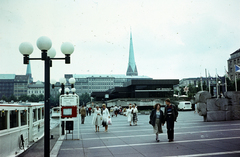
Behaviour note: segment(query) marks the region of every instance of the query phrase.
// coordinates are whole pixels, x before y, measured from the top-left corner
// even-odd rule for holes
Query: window
[[[10,111],[10,128],[18,127],[19,126],[18,121],[18,110],[13,110],[15,111]]]
[[[39,107],[38,112],[38,120],[42,119],[41,118],[41,112]]]
[[[26,125],[27,125],[27,111],[25,110],[21,110],[20,112],[21,122],[21,126]]]
[[[7,128],[7,115],[8,111],[1,111],[0,116],[0,130],[8,129]]]
[[[36,122],[37,120],[37,109],[33,109],[33,122]]]

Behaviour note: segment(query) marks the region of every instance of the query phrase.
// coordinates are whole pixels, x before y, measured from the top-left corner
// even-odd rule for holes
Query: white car
[[[192,110],[192,105],[190,101],[181,101],[183,102],[179,102],[178,109],[181,110]]]

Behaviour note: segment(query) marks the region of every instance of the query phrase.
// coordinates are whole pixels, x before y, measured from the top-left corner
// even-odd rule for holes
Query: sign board
[[[77,117],[78,109],[78,107],[76,106],[63,106],[61,109],[61,114],[62,112],[61,117],[62,118],[68,118]]]
[[[76,106],[78,104],[77,99],[77,97],[63,97],[61,98],[62,100],[62,106]]]

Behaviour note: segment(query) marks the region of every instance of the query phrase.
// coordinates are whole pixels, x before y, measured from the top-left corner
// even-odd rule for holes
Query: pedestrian
[[[131,103],[130,105],[129,103],[129,107],[126,112],[126,115],[128,119],[128,121],[130,124],[131,127],[133,125],[131,124],[133,120],[133,116]]]
[[[132,111],[133,115],[133,124],[136,125],[137,125],[137,115],[138,111],[135,104],[134,102]]]
[[[88,109],[89,116],[91,116],[91,114],[92,110],[91,112],[92,108],[90,106]]]
[[[84,106],[85,105],[83,105],[80,111],[81,117],[81,124],[84,124],[85,119],[86,115],[86,110]]]
[[[115,116],[114,115],[114,107],[112,106],[111,105],[110,112],[111,117]]]
[[[103,111],[102,110],[103,119],[102,123],[105,128],[105,132],[109,131],[108,130],[108,125],[112,124],[111,123],[111,120],[109,112],[107,108],[106,109],[106,104],[104,104],[102,105]]]
[[[158,142],[160,141],[158,135],[158,134],[163,133],[162,127],[164,124],[165,123],[164,118],[163,111],[159,108],[162,106],[158,103],[156,104],[155,104],[154,108],[151,113],[150,117],[150,121],[149,122],[153,127],[153,131],[156,135],[156,141]]]
[[[118,108],[117,105],[115,105],[114,110],[115,116],[117,117],[118,112]]]
[[[93,117],[92,124],[95,125],[95,132],[99,132],[99,126],[100,126],[102,121],[102,117],[101,110],[98,105],[96,105],[96,109],[95,107]]]
[[[88,107],[86,105],[86,114],[88,117]]]
[[[166,104],[165,109],[165,114],[164,118],[167,124],[167,131],[169,142],[172,142],[174,139],[174,122],[176,121],[178,114],[178,112],[176,106],[172,104],[171,103],[169,98],[168,97],[165,101]]]

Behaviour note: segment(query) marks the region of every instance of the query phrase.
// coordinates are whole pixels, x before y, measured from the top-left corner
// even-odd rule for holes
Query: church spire
[[[130,41],[129,54],[129,58],[128,67],[126,75],[129,76],[138,76],[138,73],[135,61],[134,54],[132,39],[132,31],[130,31]]]
[[[29,77],[29,83],[32,83],[33,81],[31,70],[30,59],[29,61],[29,65],[28,63],[27,68],[26,75],[30,76]]]

